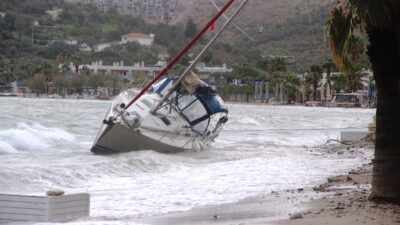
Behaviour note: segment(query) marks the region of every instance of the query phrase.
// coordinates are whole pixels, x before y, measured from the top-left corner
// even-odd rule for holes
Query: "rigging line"
[[[316,43],[315,33],[314,30],[312,22],[311,14],[308,0],[304,0],[305,2],[306,9],[307,13],[307,15],[311,29],[312,38],[314,43]]]
[[[288,129],[255,129],[243,130],[239,130],[231,129],[233,130],[223,129],[223,133],[224,131],[231,132],[277,132],[282,131],[280,132],[289,131],[325,131],[344,130],[363,129],[368,129],[368,127],[350,127],[346,128],[310,128]]]
[[[258,146],[262,145],[262,146],[266,148],[266,149],[276,147],[297,148],[314,149],[321,149],[325,147],[331,147],[334,149],[338,148],[342,148],[344,146],[348,146],[351,144],[347,144],[342,142],[335,139],[330,139],[325,143],[321,145],[314,146],[300,145],[289,145],[281,144],[267,143],[262,143],[258,144]],[[334,144],[330,143],[333,141],[335,141],[338,143]],[[218,147],[220,148],[215,148],[218,149],[223,148],[225,147]],[[240,143],[239,141],[238,143]],[[245,145],[244,147],[246,147]],[[323,152],[322,150],[321,152]]]
[[[254,38],[252,37],[242,29],[236,24],[234,23],[232,23],[233,26],[242,33],[249,39],[253,42],[256,42]],[[209,0],[210,3],[218,10],[220,10],[220,7],[213,1],[215,0]],[[221,15],[223,16],[226,20],[229,20],[229,18],[225,13]]]

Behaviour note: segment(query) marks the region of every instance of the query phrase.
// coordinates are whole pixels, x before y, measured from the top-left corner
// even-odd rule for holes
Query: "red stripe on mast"
[[[218,13],[203,27],[199,33],[197,33],[195,37],[187,44],[185,48],[183,48],[167,66],[149,83],[142,89],[140,93],[133,98],[126,106],[125,109],[129,107],[139,98],[159,79],[173,66],[174,66],[179,59],[201,38],[204,34],[215,22],[232,4],[235,0],[228,0]]]

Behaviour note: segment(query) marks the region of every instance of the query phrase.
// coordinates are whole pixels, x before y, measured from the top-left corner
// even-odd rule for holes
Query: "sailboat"
[[[228,110],[223,101],[214,88],[202,81],[198,77],[192,70],[195,64],[205,52],[215,41],[249,0],[244,0],[219,31],[209,42],[180,76],[176,78],[165,75],[168,70],[187,52],[232,4],[235,0],[228,0],[220,10],[159,74],[138,93],[130,89],[118,95],[112,102],[102,124],[91,150],[95,154],[108,154],[142,150],[153,150],[164,153],[175,153],[191,149],[198,150],[210,148],[215,139],[220,133],[224,125],[228,120]]]

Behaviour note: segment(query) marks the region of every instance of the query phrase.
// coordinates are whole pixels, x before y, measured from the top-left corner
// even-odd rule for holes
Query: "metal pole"
[[[195,42],[199,40],[203,35],[215,22],[229,7],[233,4],[234,0],[229,0],[217,14],[213,17],[189,43],[186,47],[181,50],[178,54],[155,78],[142,89],[140,93],[133,98],[126,106],[125,109],[129,107],[139,98],[159,79],[174,65],[175,65],[178,60],[193,46]]]
[[[34,41],[34,25],[32,22],[32,26],[31,39],[31,43],[33,47]]]
[[[166,95],[164,95],[162,99],[160,101],[150,112],[150,113],[154,114],[160,107],[172,94],[180,84],[188,73],[194,66],[196,63],[208,49],[216,40],[223,32],[228,26],[236,16],[247,3],[250,0],[244,0],[231,17],[226,22],[221,29],[208,43],[192,62],[180,76],[173,86]]]

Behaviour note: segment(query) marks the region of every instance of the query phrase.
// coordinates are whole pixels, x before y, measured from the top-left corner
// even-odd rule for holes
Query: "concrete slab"
[[[70,194],[58,196],[23,195],[4,194],[0,194],[0,222],[3,221],[23,221],[46,222],[65,222],[70,220],[89,216],[90,212],[90,195],[87,193],[82,193],[78,194]]]

